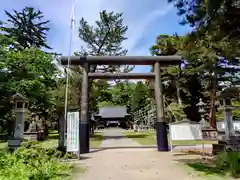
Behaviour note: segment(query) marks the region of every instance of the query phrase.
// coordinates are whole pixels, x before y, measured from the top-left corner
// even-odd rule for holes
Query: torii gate
[[[82,81],[81,104],[80,120],[79,127],[79,145],[80,153],[88,153],[90,148],[89,145],[89,139],[90,141],[89,132],[88,106],[89,104],[89,79],[154,79],[154,86],[156,105],[156,125],[157,147],[157,151],[168,151],[169,149],[168,145],[167,130],[167,123],[165,118],[164,109],[164,103],[162,89],[162,85],[160,67],[163,66],[174,65],[178,65],[181,63],[182,57],[178,56],[71,56],[70,59],[70,65],[78,65],[82,66],[83,70]],[[93,73],[89,72],[89,67],[92,65],[153,65],[154,69],[154,72],[144,73]],[[68,65],[68,56],[61,56],[61,65]]]

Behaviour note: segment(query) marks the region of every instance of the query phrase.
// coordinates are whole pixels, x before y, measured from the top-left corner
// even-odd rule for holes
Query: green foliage
[[[12,154],[8,152],[4,151],[0,151],[0,162],[1,166],[0,173],[0,180],[13,180],[17,179],[22,180],[55,180],[66,179],[70,178],[71,166],[61,163],[55,150],[51,149],[47,149],[41,148],[39,144],[35,143],[31,144],[26,144],[18,149]]]
[[[189,24],[197,30],[202,29],[206,30],[207,29],[211,31],[215,32],[215,36],[222,37],[226,37],[229,39],[239,38],[239,31],[237,30],[239,27],[239,18],[238,20],[240,6],[238,0],[213,0],[209,1],[199,0],[168,0],[169,2],[174,3],[178,10],[178,15],[183,16],[183,21],[180,23],[184,25]]]
[[[218,154],[216,158],[216,166],[220,169],[231,174],[233,176],[235,176],[240,175],[240,153],[238,152],[223,152],[219,154]]]
[[[46,48],[50,49],[46,42],[46,33],[50,30],[47,26],[49,22],[50,21],[43,21],[44,16],[42,12],[40,11],[35,11],[35,9],[31,7],[26,7],[20,11],[13,10],[13,13],[6,11],[5,12],[8,18],[6,23],[3,23],[3,28],[2,26],[1,30],[6,33],[7,37],[12,38],[16,41],[12,44],[16,49],[31,48],[31,47]]]
[[[144,107],[148,104],[148,97],[149,93],[147,87],[144,85],[142,81],[138,81],[133,93],[131,103],[131,111],[133,112],[138,110]]]
[[[116,13],[112,12],[108,13],[105,9],[104,11],[100,12],[100,20],[95,21],[96,27],[92,26],[91,26],[87,23],[83,17],[80,21],[79,34],[80,39],[82,39],[88,45],[88,49],[84,51],[86,52],[90,55],[111,55],[115,56],[124,55],[127,53],[127,50],[122,48],[121,45],[123,41],[128,39],[124,36],[128,28],[128,27],[123,24],[123,18],[122,13]]]
[[[105,81],[99,81],[97,84],[99,85],[95,87],[98,89],[96,96],[98,104],[98,107],[111,106],[117,105],[126,106],[129,112],[130,110],[131,112],[131,107],[135,89],[137,85],[134,83],[126,81],[120,82],[115,85],[112,87],[110,87],[108,83]]]
[[[238,109],[234,110],[233,109],[232,114],[233,116],[240,117],[240,110]],[[233,101],[232,105],[233,103],[233,106],[237,106],[240,107],[240,101]]]
[[[99,12],[99,20],[95,21],[95,25],[90,25],[83,17],[80,21],[79,32],[79,38],[84,41],[87,46],[86,48],[82,48],[80,52],[75,52],[75,55],[89,55],[102,56],[106,55],[111,56],[123,56],[127,54],[127,50],[122,47],[123,40],[126,40],[125,34],[128,28],[123,22],[123,17],[122,13],[108,12],[106,10]],[[111,102],[113,97],[109,89],[110,85],[106,81],[100,80],[102,81],[90,81],[91,92],[89,97],[90,101],[89,107],[91,112],[97,111],[98,107],[99,107],[98,103],[105,102]],[[90,68],[90,72],[94,72],[98,71],[103,72],[121,72],[119,71],[129,72],[134,68],[130,66],[126,66],[122,67],[113,65],[104,65],[100,66],[96,65],[92,65]],[[81,93],[80,86],[74,83],[71,88],[74,93],[80,95]],[[74,76],[72,81],[76,81],[80,77]],[[81,73],[79,69],[74,68],[73,71]],[[80,97],[78,99],[78,104]]]
[[[167,115],[174,121],[172,122],[176,121],[180,121],[184,119],[185,117],[186,119],[186,113],[185,115],[184,109],[183,107],[179,107],[179,104],[173,102],[166,106],[168,114]]]
[[[6,93],[6,101],[5,103],[9,104],[10,102],[11,96],[17,92],[20,93],[29,98],[30,105],[29,108],[30,110],[34,110],[43,111],[43,115],[51,105],[52,107],[52,102],[50,90],[55,87],[56,83],[55,82],[55,77],[56,69],[54,64],[52,64],[52,56],[47,54],[42,51],[38,49],[27,49],[20,51],[14,51],[10,50],[1,55],[5,57],[2,60],[0,66],[0,70],[2,73],[2,83],[4,84],[3,89]],[[3,78],[7,76],[9,78]]]
[[[121,13],[108,12],[105,10],[99,13],[100,19],[95,22],[95,26],[91,26],[83,17],[80,21],[79,34],[79,38],[84,41],[87,45],[87,49],[82,49],[82,51],[77,54],[82,54],[102,56],[123,56],[127,54],[127,49],[124,49],[122,46],[123,41],[126,40],[125,34],[128,28],[123,22],[123,14]],[[91,72],[99,71],[110,72],[120,71],[120,66],[110,65],[106,66],[102,66],[92,65],[90,69]],[[132,70],[132,68],[128,66],[125,66],[123,72],[128,71],[128,72]]]
[[[178,102],[182,102],[184,106],[184,111],[189,119],[196,121],[200,121],[200,116],[197,109],[196,105],[198,101],[201,96],[202,87],[200,83],[200,78],[196,72],[191,72],[192,68],[191,65],[191,58],[189,58],[188,50],[188,46],[185,42],[187,38],[183,36],[179,36],[175,34],[175,35],[171,36],[167,35],[160,35],[157,37],[156,44],[153,45],[150,50],[153,55],[161,56],[162,55],[180,55],[184,56],[190,60],[188,66],[181,70],[179,67],[171,67],[161,68],[162,72],[162,78],[164,82],[164,93],[166,101],[170,104]],[[182,106],[182,104],[178,104],[178,106]],[[178,112],[175,113],[178,114]]]
[[[16,51],[12,49],[9,49],[9,45],[13,42],[13,40],[4,35],[0,35],[0,43],[1,41],[0,50],[0,80],[1,84],[0,89],[1,98],[0,105],[0,124],[5,130],[10,128],[10,123],[12,119],[11,108],[12,110],[11,97],[16,93],[21,93],[28,98],[29,102],[29,111],[40,111],[41,115],[45,118],[47,118],[49,114],[49,110],[54,106],[54,99],[50,91],[56,87],[56,82],[55,82],[57,71],[56,67],[52,62],[53,56],[44,52],[39,49],[35,48],[24,49],[20,51]]]

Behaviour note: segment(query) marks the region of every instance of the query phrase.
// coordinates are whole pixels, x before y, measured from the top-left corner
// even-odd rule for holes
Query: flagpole
[[[64,113],[65,122],[64,125],[64,143],[66,147],[66,139],[67,131],[66,133],[67,127],[67,118],[68,102],[68,94],[69,80],[69,76],[70,60],[72,48],[72,39],[73,33],[75,26],[74,27],[75,23],[75,0],[72,0],[72,8],[71,15],[70,20],[71,18],[70,29],[69,46],[68,59],[68,63],[66,71],[66,81],[65,92],[65,96]]]

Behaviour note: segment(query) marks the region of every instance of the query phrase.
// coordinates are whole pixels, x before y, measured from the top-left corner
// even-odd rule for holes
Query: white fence
[[[223,121],[218,121],[217,124],[217,129],[220,130],[225,130],[225,122]],[[234,130],[240,131],[240,121],[232,121],[233,123]]]

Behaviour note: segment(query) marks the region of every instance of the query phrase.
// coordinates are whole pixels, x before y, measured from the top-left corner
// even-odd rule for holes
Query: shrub
[[[216,166],[224,171],[226,171],[230,173],[231,175],[236,176],[240,174],[240,152],[221,152],[223,153],[219,153],[216,157]]]
[[[0,151],[0,180],[55,180],[66,179],[70,178],[71,166],[60,162],[59,158],[61,155],[57,150],[53,149],[45,149],[41,147],[38,143],[24,143],[23,146],[18,149],[13,153],[5,151]]]

